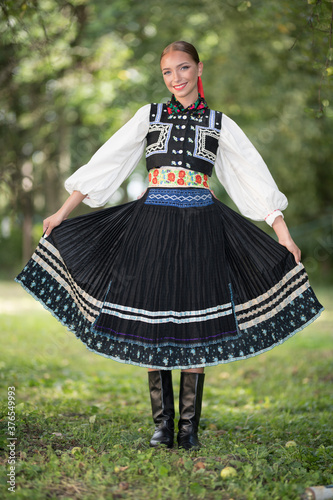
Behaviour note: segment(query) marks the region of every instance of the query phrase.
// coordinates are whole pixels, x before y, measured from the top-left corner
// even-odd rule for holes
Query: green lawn
[[[298,499],[306,487],[333,483],[332,403],[333,371],[333,289],[316,290],[326,310],[317,321],[283,345],[255,358],[207,369],[200,434],[202,447],[198,452],[150,449],[148,445],[153,428],[150,410],[146,370],[117,363],[91,353],[70,333],[16,284],[1,283],[0,287],[1,367],[1,389],[2,413],[0,498],[9,498],[8,481],[7,387],[14,386],[16,397],[16,499],[156,499],[289,500]],[[237,469],[237,476],[223,481],[219,473],[226,465]],[[177,395],[179,373],[175,370],[174,376]]]

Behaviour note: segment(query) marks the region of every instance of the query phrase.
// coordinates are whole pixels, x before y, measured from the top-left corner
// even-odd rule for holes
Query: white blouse
[[[223,113],[222,123],[215,167],[218,179],[243,215],[254,220],[264,220],[271,226],[275,219],[287,207],[288,201],[284,194],[280,192],[263,159],[248,138],[235,122]],[[92,157],[88,163],[80,168],[65,181],[65,188],[71,194],[75,189],[88,196],[82,201],[91,207],[99,207],[104,205],[136,167],[145,149],[149,125],[150,103],[139,109],[134,116],[109,139]]]

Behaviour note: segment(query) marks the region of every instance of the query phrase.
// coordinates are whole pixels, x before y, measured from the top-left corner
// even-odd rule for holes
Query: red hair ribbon
[[[198,78],[198,91],[201,97],[204,98],[204,91],[202,81],[200,75]]]

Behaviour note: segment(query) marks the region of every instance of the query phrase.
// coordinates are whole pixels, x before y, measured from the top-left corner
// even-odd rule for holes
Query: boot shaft
[[[203,390],[205,374],[201,373],[181,372],[179,402],[179,407],[180,421],[195,420],[199,422],[201,414]]]
[[[151,400],[152,414],[155,425],[155,430],[150,442],[150,446],[153,447],[164,445],[172,449],[174,440],[174,415],[175,417],[172,378],[172,371],[158,371],[148,372],[149,387]]]
[[[172,379],[172,370],[158,370],[154,371],[148,372],[149,387],[153,419],[156,425],[167,420],[173,420],[175,415],[174,406],[174,399]]]

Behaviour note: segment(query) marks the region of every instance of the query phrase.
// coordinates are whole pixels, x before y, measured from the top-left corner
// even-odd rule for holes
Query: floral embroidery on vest
[[[171,100],[166,103],[167,108],[169,114],[175,114],[173,115],[183,114],[189,112],[195,115],[200,115],[204,114],[208,106],[204,98],[199,95],[197,101],[185,109],[182,104],[176,99],[173,94]]]

